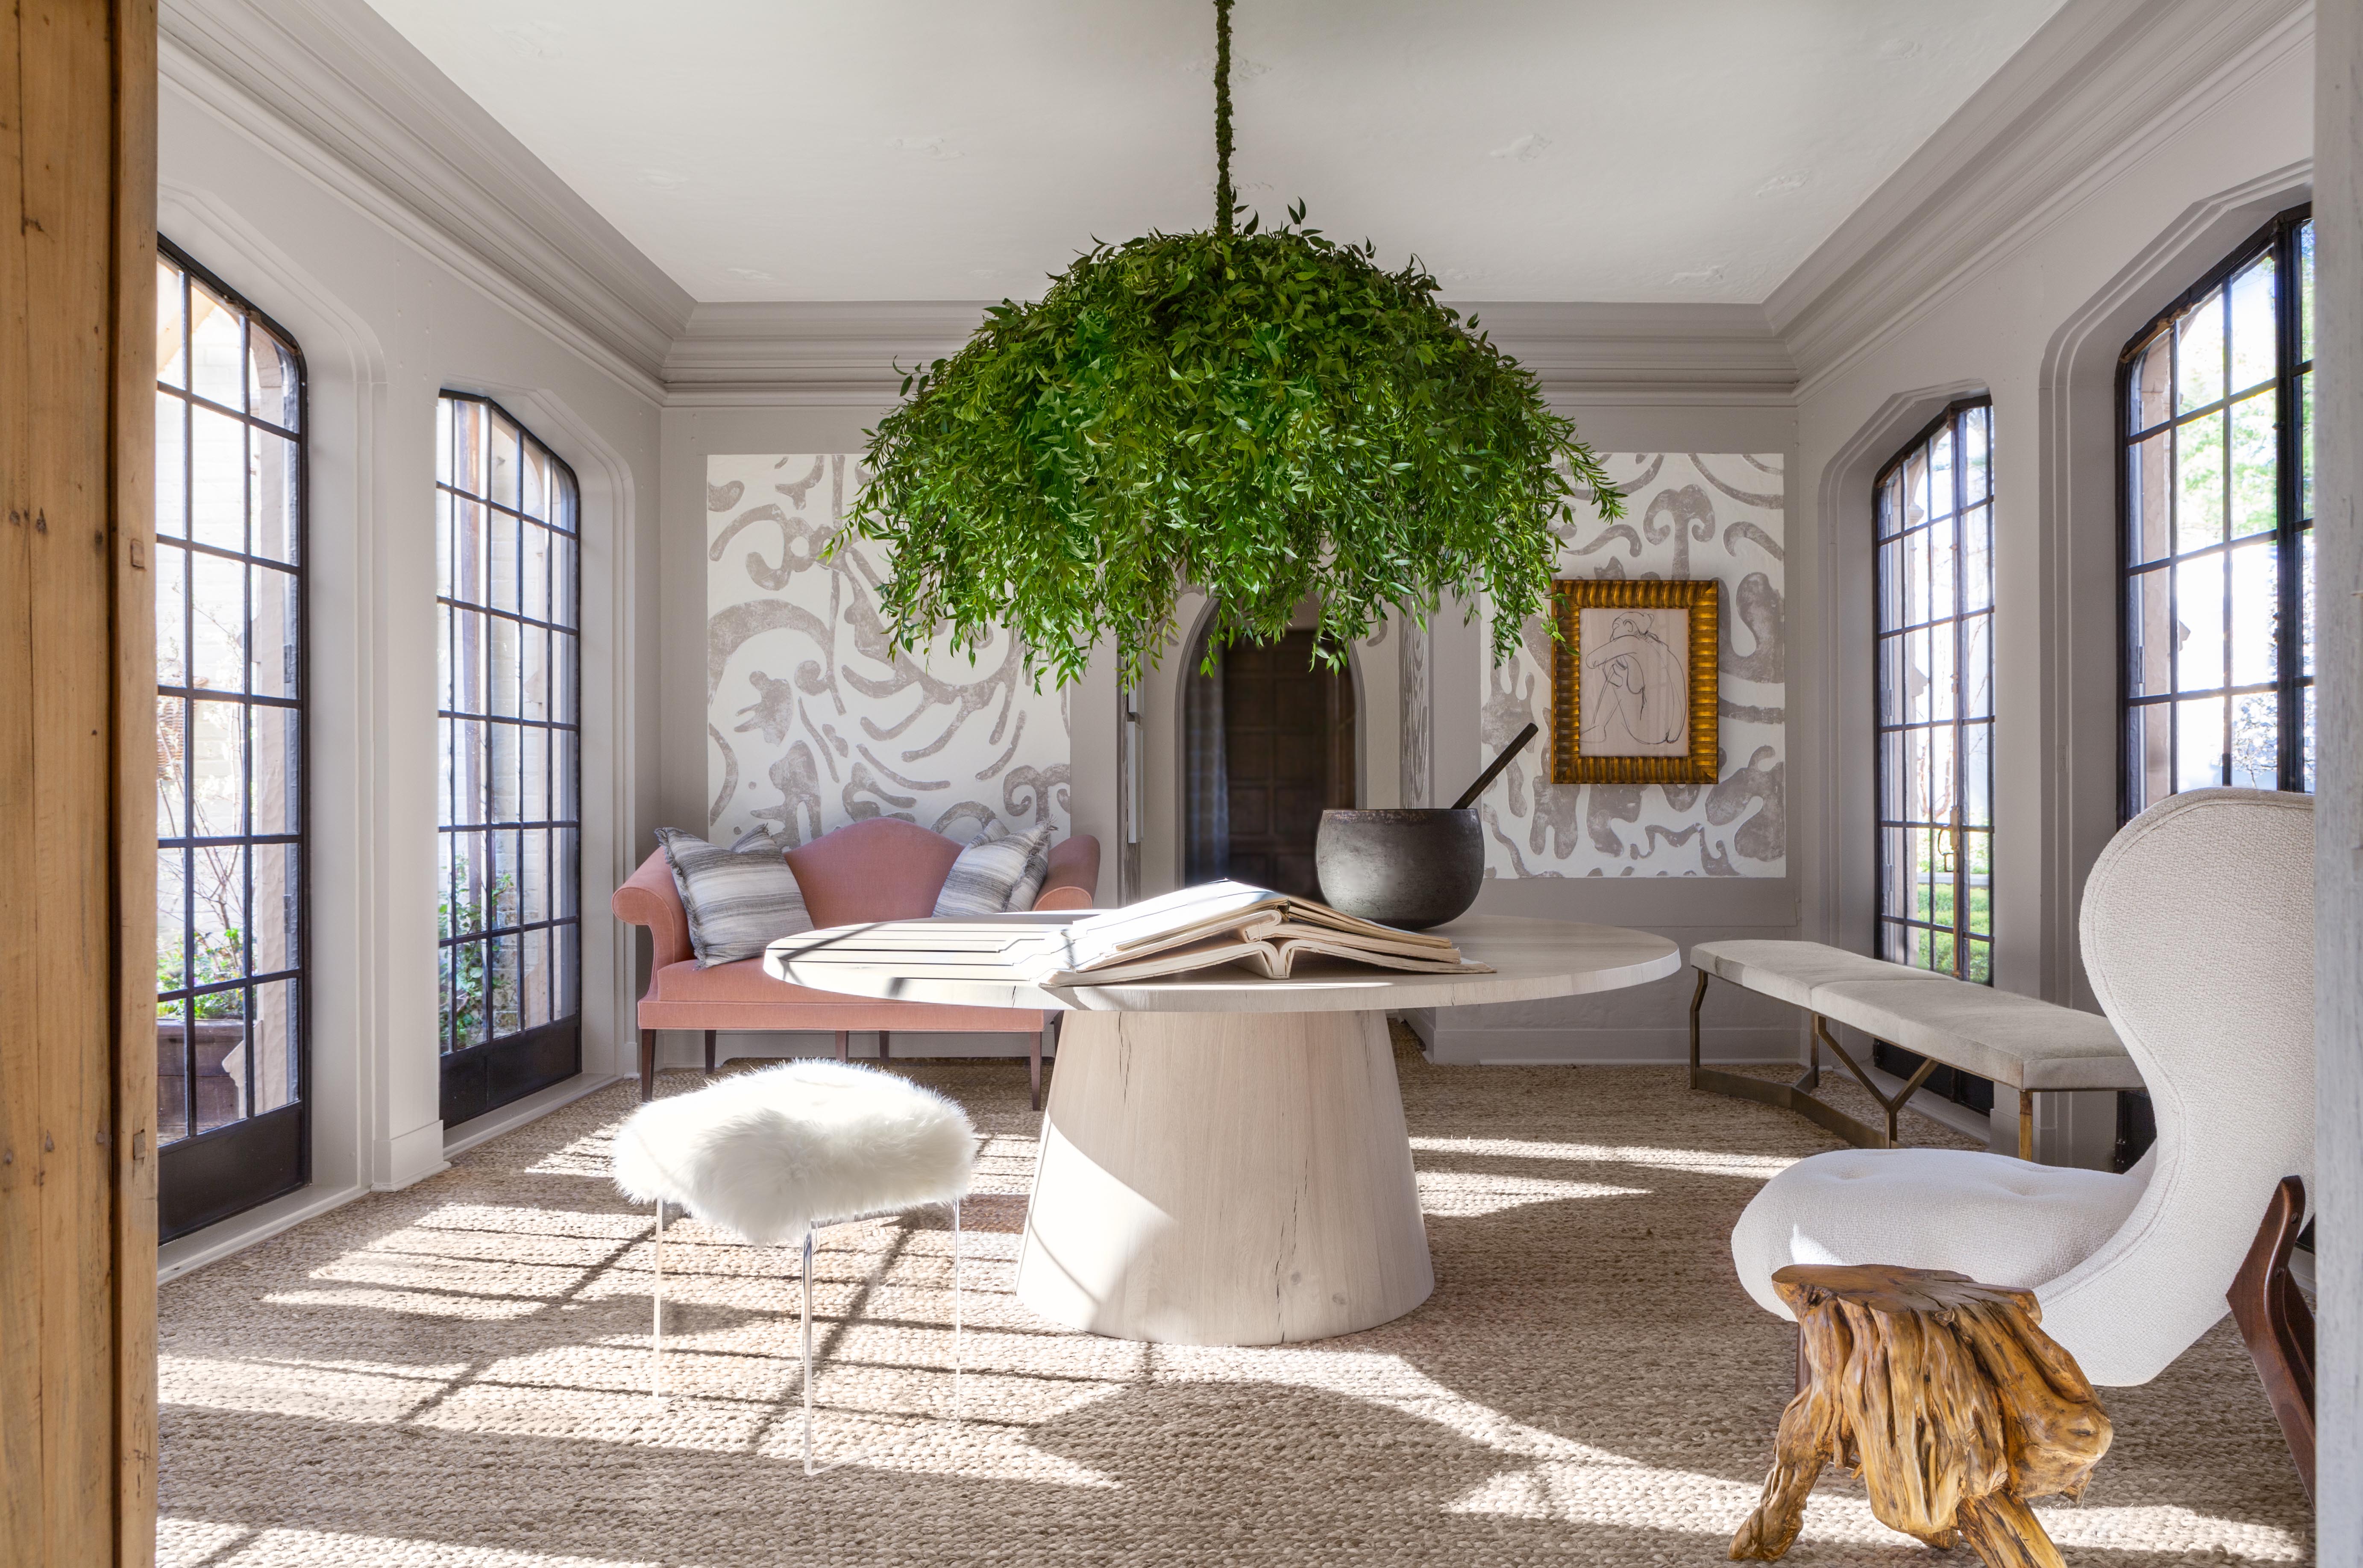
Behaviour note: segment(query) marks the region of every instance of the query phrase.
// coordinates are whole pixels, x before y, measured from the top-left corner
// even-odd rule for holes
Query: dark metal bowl
[[[1316,869],[1324,900],[1345,913],[1390,926],[1417,929],[1445,923],[1466,912],[1481,890],[1484,865],[1483,844],[1478,816],[1472,808],[1327,810],[1323,813],[1316,840]]]

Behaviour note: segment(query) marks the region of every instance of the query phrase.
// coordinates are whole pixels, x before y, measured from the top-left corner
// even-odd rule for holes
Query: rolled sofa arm
[[[651,972],[692,957],[686,915],[662,848],[651,853],[611,897],[611,910],[616,917],[627,923],[649,928],[653,945]]]
[[[1048,854],[1048,871],[1042,893],[1033,906],[1036,910],[1076,909],[1094,907],[1100,864],[1100,847],[1095,836],[1084,835],[1071,838],[1053,846]]]

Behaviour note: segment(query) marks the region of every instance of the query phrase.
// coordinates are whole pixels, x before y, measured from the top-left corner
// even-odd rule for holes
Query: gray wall
[[[2020,233],[1799,390],[1792,517],[1792,829],[1802,875],[1803,928],[1817,939],[1867,951],[1874,911],[1870,479],[1877,468],[1954,396],[1986,391],[1994,401],[1996,512],[1995,978],[2002,988],[2092,1008],[2077,947],[2076,920],[2085,873],[2117,826],[2117,539],[2113,395],[2117,354],[2133,333],[2280,209],[2305,200],[2311,188],[2311,54],[2291,49],[2211,107],[2157,136],[2031,232]],[[2100,1164],[2114,1135],[2111,1096],[2041,1095],[2041,1150],[2047,1159]]]
[[[1416,1020],[1437,1060],[1450,1062],[1673,1062],[1687,1059],[1690,975],[1685,972],[1647,986],[1588,997],[1450,1009]],[[1787,875],[1780,878],[1488,879],[1476,911],[1632,926],[1663,933],[1683,945],[1721,938],[1792,938],[1799,935],[1799,870],[1812,851],[1792,829]],[[1676,401],[1599,403],[1554,400],[1597,451],[1781,452],[1790,465],[1790,625],[1810,625],[1814,606],[1799,598],[1795,514],[1795,415],[1778,404],[1694,391]],[[1489,656],[1481,623],[1467,624],[1457,604],[1431,622],[1431,691],[1435,804],[1448,805],[1474,776],[1481,749],[1478,701]],[[1708,1005],[1703,1050],[1715,1060],[1783,1059],[1797,1054],[1803,1039],[1795,1011],[1725,989]],[[1800,690],[1791,673],[1792,706]]]
[[[447,259],[423,224],[413,230],[234,127],[252,108],[224,86],[209,95],[168,76],[160,101],[160,228],[294,334],[306,357],[308,402],[311,973],[313,1185],[167,1249],[168,1270],[372,1188],[405,1185],[444,1166],[438,1097],[436,861],[435,408],[442,388],[494,395],[569,462],[582,481],[584,756],[584,1083],[605,1079],[630,1038],[630,953],[602,917],[605,895],[626,861],[638,799],[654,784],[655,736],[642,726],[657,691],[642,650],[653,640],[657,562],[648,510],[659,476],[656,394],[603,367]]]
[[[2363,17],[2355,0],[2326,0],[2318,9],[2315,117],[2317,284],[2316,591],[2319,795],[2317,799],[2317,1279],[2318,1556],[2324,1568],[2355,1568],[2363,1562],[2363,782],[2356,767],[2363,735],[2363,536],[2357,536],[2357,508],[2363,493],[2363,391],[2357,367],[2363,364]]]

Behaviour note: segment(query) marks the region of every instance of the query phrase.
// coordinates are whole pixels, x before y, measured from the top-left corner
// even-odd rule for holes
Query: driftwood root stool
[[[1781,1416],[1774,1461],[1758,1507],[1735,1535],[1728,1553],[1734,1561],[1779,1559],[1798,1538],[1806,1500],[1825,1464],[1834,1459],[1862,1474],[1873,1514],[1884,1524],[1942,1549],[1965,1540],[1990,1568],[2063,1568],[2061,1557],[2027,1506],[2027,1499],[2058,1493],[2078,1497],[2111,1442],[2112,1425],[2074,1359],[2039,1329],[2040,1310],[2031,1291],[1982,1284],[1958,1273],[1882,1266],[1792,1265],[1775,1272],[1772,1284],[1800,1322],[1803,1387]]]

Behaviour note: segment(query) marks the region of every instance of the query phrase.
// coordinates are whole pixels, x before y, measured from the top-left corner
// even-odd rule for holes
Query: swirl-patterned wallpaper
[[[965,841],[996,820],[1014,830],[1048,821],[1062,839],[1071,829],[1069,711],[1062,689],[1034,691],[1015,637],[1001,631],[971,661],[936,644],[922,658],[892,654],[875,594],[889,557],[875,542],[852,541],[831,561],[819,559],[861,484],[858,457],[843,454],[713,455],[707,460],[709,834],[723,843],[760,824],[791,848],[860,817],[895,816]]]
[[[1489,876],[1781,876],[1786,874],[1783,460],[1780,454],[1609,454],[1603,462],[1629,502],[1625,518],[1609,525],[1580,506],[1578,521],[1562,528],[1558,576],[1690,581],[1709,576],[1721,580],[1720,764],[1715,784],[1557,785],[1548,782],[1550,641],[1541,620],[1526,623],[1521,651],[1505,667],[1482,666],[1481,763],[1531,720],[1544,732],[1481,798]]]

